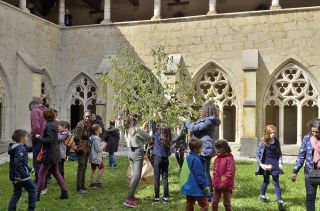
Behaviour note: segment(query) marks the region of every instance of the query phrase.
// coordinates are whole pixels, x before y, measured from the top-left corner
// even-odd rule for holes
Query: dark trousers
[[[39,170],[37,189],[38,193],[42,193],[40,192],[44,189],[46,178],[46,176],[49,170],[51,170],[53,175],[56,179],[61,189],[61,191],[66,191],[66,187],[64,181],[64,180],[61,175],[59,171],[59,164],[49,164],[47,165],[41,164],[40,171]]]
[[[201,156],[201,157],[204,162],[204,166],[205,174],[209,183],[210,190],[211,194],[213,191],[212,184],[211,180],[212,182],[212,178],[210,174],[210,166],[212,158],[211,156]]]
[[[116,159],[114,152],[109,152],[109,166],[112,167],[116,167],[117,166]]]
[[[232,211],[231,203],[231,199],[232,191],[230,190],[225,190],[221,189],[219,190],[215,189],[214,191],[213,198],[212,211],[218,211],[218,206],[220,199],[220,198],[223,192],[223,203],[226,211]]]
[[[78,164],[77,175],[77,191],[87,188],[85,186],[85,175],[88,162],[90,154],[88,153],[77,153]]]
[[[306,196],[306,210],[309,211],[315,211],[315,203],[317,191],[318,186],[316,185],[311,185],[310,182],[309,178],[309,174],[305,174],[305,178]]]
[[[194,211],[194,208],[195,202],[199,202],[198,203],[201,208],[200,210],[203,211],[208,211],[209,204],[208,203],[208,198],[207,196],[199,197],[191,196],[187,195],[186,198],[186,204],[185,211]]]
[[[279,175],[272,175],[273,182],[275,189],[275,191],[277,198],[278,201],[282,200],[281,191],[279,181]],[[265,173],[267,174],[263,175],[264,178],[263,182],[261,186],[261,195],[265,195],[267,188],[270,182],[270,173]]]
[[[168,176],[168,172],[169,162],[168,157],[162,157],[154,155],[154,188],[155,198],[159,198],[160,192],[160,175],[162,176],[164,192],[164,197],[168,198],[169,196],[169,191]]]
[[[59,163],[59,171],[62,177],[64,178],[64,167],[65,159],[61,159],[61,161]]]
[[[184,160],[184,150],[177,150],[175,154],[175,156],[181,170]]]
[[[132,178],[130,183],[130,187],[128,193],[127,199],[132,200],[134,197],[134,195],[140,181],[141,177],[142,170],[144,157],[144,149],[142,148],[138,148],[134,150],[130,149],[129,152],[129,160],[132,167],[133,173]]]
[[[35,173],[35,183],[39,182],[38,181],[38,175],[40,169],[41,163],[41,162],[37,160],[37,157],[40,152],[42,145],[41,141],[36,139],[32,141],[33,160],[33,166]]]
[[[17,204],[22,194],[22,188],[24,188],[28,193],[28,211],[32,211],[35,210],[36,206],[35,204],[36,202],[36,187],[34,183],[31,179],[24,181],[13,184],[14,188],[14,191],[10,201],[9,204],[8,210],[11,211],[15,211],[16,209]]]

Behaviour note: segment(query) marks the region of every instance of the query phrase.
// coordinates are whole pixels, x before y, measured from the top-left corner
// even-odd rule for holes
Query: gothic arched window
[[[305,71],[300,67],[293,63],[289,63],[280,70],[273,78],[267,90],[264,100],[264,105],[266,113],[265,124],[273,124],[277,126],[279,131],[279,138],[282,143],[287,144],[292,144],[301,143],[302,136],[307,132],[306,123],[310,120],[318,116],[319,95]]]

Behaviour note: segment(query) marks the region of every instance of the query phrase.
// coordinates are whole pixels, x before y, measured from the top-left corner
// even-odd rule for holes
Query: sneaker
[[[140,198],[137,198],[135,197],[131,200],[136,201],[140,200]]]
[[[41,191],[41,195],[46,195],[47,193],[47,188]]]
[[[68,197],[68,191],[62,191],[60,197],[61,200],[69,198]]]
[[[169,201],[169,197],[164,197],[163,200],[164,203],[168,203]]]
[[[265,195],[260,195],[259,198],[262,203],[267,203],[267,200]]]
[[[87,191],[89,190],[85,187],[83,187],[82,190]]]
[[[281,200],[279,201],[278,202],[278,210],[280,211],[284,211],[285,209],[283,203],[283,201]]]
[[[96,183],[90,183],[90,188],[95,188]]]
[[[154,198],[153,201],[153,203],[159,203],[160,202],[160,198]]]
[[[137,207],[137,203],[133,200],[126,199],[123,204],[127,207],[132,208],[136,208]]]
[[[95,188],[103,188],[103,185],[100,183],[95,183]]]
[[[81,189],[77,191],[78,193],[82,194],[86,193],[86,190]]]

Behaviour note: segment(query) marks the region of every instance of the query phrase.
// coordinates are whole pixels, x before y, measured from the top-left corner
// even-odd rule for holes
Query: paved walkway
[[[285,163],[294,163],[296,158],[296,154],[298,151],[298,146],[294,145],[295,146],[289,146],[283,146],[283,155],[284,153],[283,159]],[[236,160],[242,160],[255,161],[255,158],[243,157],[240,156],[239,146],[236,144],[230,144],[231,146],[233,155]],[[116,154],[116,156],[127,156],[128,154],[128,149],[129,148],[120,146],[119,149],[119,150]],[[9,156],[7,153],[3,153],[1,154],[0,155],[0,164],[2,164],[9,161]],[[32,154],[29,154],[29,158],[32,158]],[[104,156],[107,156],[108,154],[109,153],[104,153]]]

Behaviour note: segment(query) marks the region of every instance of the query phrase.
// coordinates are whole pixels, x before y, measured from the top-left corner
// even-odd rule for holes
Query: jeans
[[[77,153],[78,162],[77,175],[77,191],[82,190],[80,189],[85,189],[85,174],[89,158],[90,154],[88,153]]]
[[[210,165],[212,158],[211,156],[201,156],[201,157],[204,162],[204,166],[205,174],[207,178],[209,185],[211,194],[213,191],[212,182],[212,178],[210,172]]]
[[[64,180],[59,171],[59,164],[49,164],[47,165],[41,164],[40,171],[39,170],[37,189],[38,193],[41,193],[45,186],[46,176],[49,170],[53,170],[52,171],[53,176],[56,178],[58,184],[59,184],[61,191],[66,191],[66,187],[64,181]]]
[[[208,198],[207,196],[199,197],[191,196],[187,195],[186,198],[186,204],[185,211],[194,211],[194,208],[195,202],[199,202],[198,203],[201,208],[200,210],[203,211],[208,211],[209,204],[208,203]]]
[[[277,201],[283,200],[282,199],[281,192],[279,181],[279,175],[272,175],[273,183],[275,188],[275,192],[277,197]],[[270,173],[266,173],[264,176],[263,174],[264,180],[261,186],[261,195],[265,195],[267,188],[268,184],[269,186],[270,178]]]
[[[311,185],[310,182],[309,178],[309,174],[305,174],[305,178],[306,196],[306,210],[309,211],[315,211],[315,202],[317,191],[318,186],[316,185]]]
[[[159,198],[160,192],[160,175],[162,175],[163,184],[164,190],[164,197],[168,198],[169,196],[168,174],[168,172],[169,162],[168,157],[162,157],[154,155],[154,186],[155,198]]]
[[[116,162],[116,158],[114,152],[109,152],[109,166],[112,167],[116,167],[117,166]]]
[[[144,157],[144,149],[142,148],[137,148],[134,150],[130,149],[129,152],[129,160],[133,170],[133,173],[127,198],[128,200],[132,200],[134,197],[134,195],[140,181],[141,177],[142,170]]]
[[[28,193],[28,211],[32,211],[35,210],[36,206],[36,187],[34,183],[31,179],[24,181],[13,184],[14,188],[14,191],[10,201],[9,204],[8,210],[11,211],[15,211],[16,209],[17,204],[22,194],[22,188],[24,188]]]
[[[34,139],[33,141],[32,139],[32,143],[33,159],[33,166],[35,173],[35,183],[39,182],[38,181],[38,174],[40,169],[41,163],[41,162],[37,160],[37,157],[41,149],[42,145],[41,141],[36,139]]]
[[[223,203],[226,211],[232,211],[231,202],[231,200],[232,190],[227,190],[221,189],[219,190],[215,189],[214,192],[213,198],[212,211],[218,211],[218,205],[222,194],[223,192]]]
[[[180,150],[180,148],[177,152],[176,150],[175,156],[181,170],[184,160],[184,150]]]
[[[64,167],[65,159],[61,159],[61,161],[59,163],[59,171],[62,177],[64,178]]]

